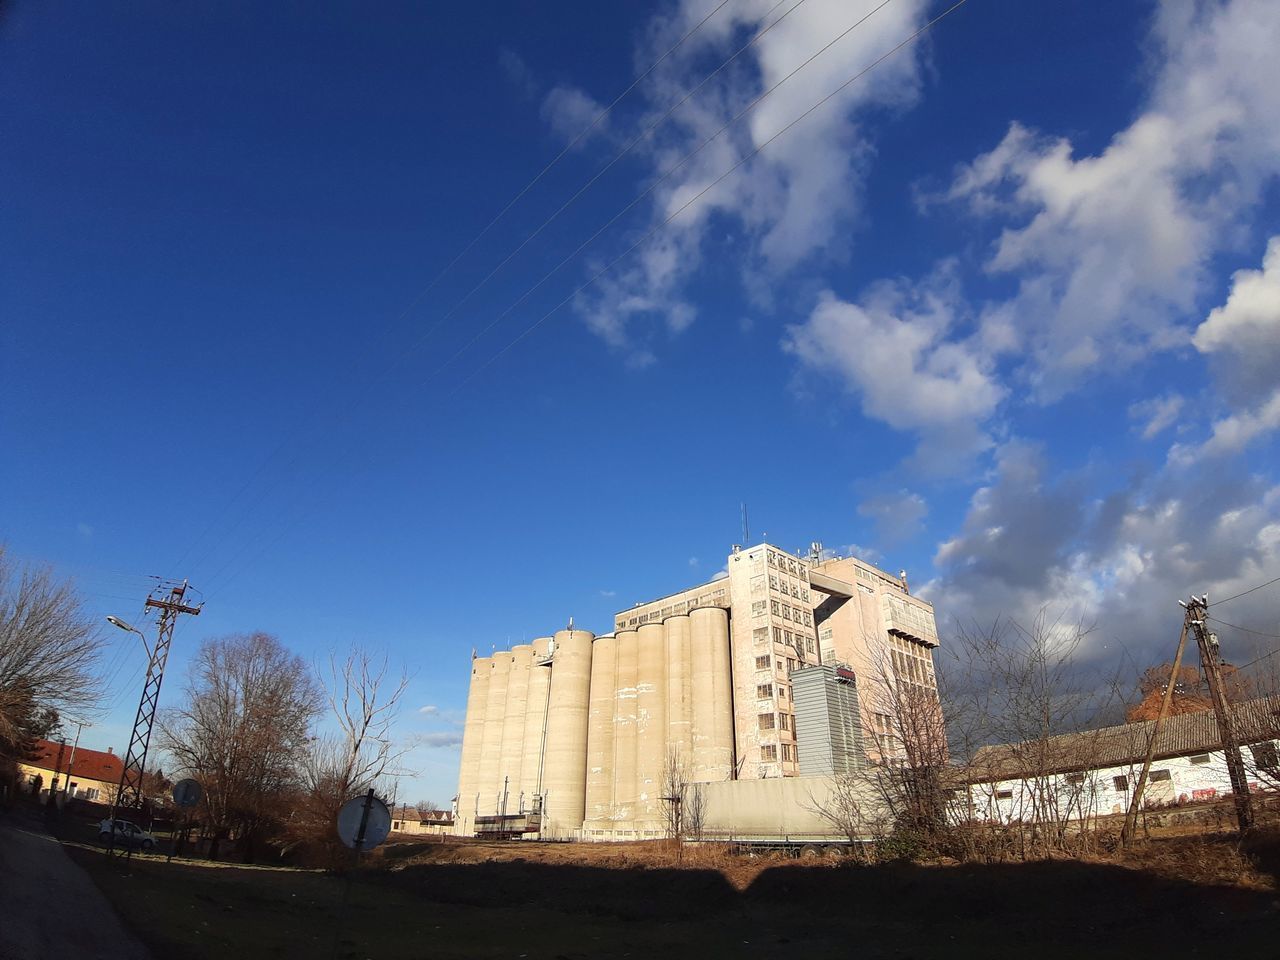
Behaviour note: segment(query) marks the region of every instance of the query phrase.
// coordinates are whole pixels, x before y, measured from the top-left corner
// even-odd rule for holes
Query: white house
[[[1005,823],[1083,819],[1127,811],[1150,741],[1155,721],[1142,721],[1020,743],[982,747],[966,770],[968,817]],[[1214,712],[1210,711],[1167,717],[1161,726],[1142,806],[1148,808],[1174,805],[1231,795],[1231,784]],[[1232,705],[1250,791],[1280,789],[1280,767],[1277,741],[1280,737],[1280,697],[1264,697]]]

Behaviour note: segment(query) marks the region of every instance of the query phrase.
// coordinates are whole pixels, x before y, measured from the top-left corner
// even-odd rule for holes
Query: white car
[[[99,841],[105,845],[111,844],[114,832],[114,842],[119,845],[126,846],[135,846],[145,851],[154,848],[156,840],[153,836],[133,822],[119,819],[113,820],[106,818],[99,823]]]

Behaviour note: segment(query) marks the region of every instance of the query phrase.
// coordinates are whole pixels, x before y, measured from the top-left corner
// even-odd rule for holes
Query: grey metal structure
[[[844,665],[829,663],[804,667],[791,673],[797,742],[801,775],[807,777],[839,775],[856,772],[865,766],[861,718],[856,677],[852,669]]]

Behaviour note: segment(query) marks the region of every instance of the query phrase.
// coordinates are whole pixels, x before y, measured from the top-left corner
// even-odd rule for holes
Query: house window
[[[1190,764],[1201,765],[1210,763],[1210,756],[1207,752],[1202,754],[1200,754],[1189,756]]]
[[[1161,770],[1155,770],[1151,771],[1150,778],[1152,782],[1166,782],[1171,781],[1171,772],[1165,768]]]
[[[1275,771],[1280,765],[1280,759],[1277,755],[1277,750],[1275,742],[1266,742],[1253,745],[1249,748],[1259,770]]]
[[[783,637],[783,633],[782,628],[778,626],[773,626],[773,634],[775,642],[782,642]]]
[[[779,716],[779,725],[782,730],[787,731],[791,730],[791,726],[790,715],[786,713],[781,713]]]
[[[805,642],[806,652],[812,654],[815,652],[813,639],[811,637],[807,637]]]
[[[777,749],[776,745],[761,745],[761,760],[764,762],[773,762],[777,760]]]
[[[774,615],[778,615],[780,612],[780,606],[778,600],[770,600],[770,607],[771,611]]]
[[[771,730],[775,728],[775,714],[771,713],[758,715],[758,730]]]
[[[752,602],[752,616],[755,617],[764,615],[766,611],[766,601],[761,600]],[[776,600],[773,605],[776,607]]]
[[[761,670],[766,670],[770,668],[772,658],[768,655],[756,657],[755,661],[756,669]]]
[[[753,639],[755,643],[760,644],[768,641],[769,633],[768,627],[758,627],[753,629]]]
[[[997,790],[994,797],[998,800],[1010,800],[1013,796],[1013,791],[1009,788],[1004,790]]]
[[[797,661],[793,658],[787,658],[787,667],[788,673],[796,671],[797,666]]]
[[[757,686],[757,697],[761,699],[769,699],[773,697],[773,684],[761,684]]]
[[[778,589],[778,580],[776,575],[769,575],[769,584],[771,589],[776,590]]]
[[[782,616],[784,620],[792,620],[792,611],[790,606],[783,604],[781,610],[782,608]]]
[[[782,685],[778,685],[778,695],[780,700],[784,700],[787,699],[788,693],[788,688]]]
[[[782,757],[784,761],[795,761],[796,757],[795,746],[791,744],[782,744]]]
[[[1126,775],[1120,775],[1113,777],[1113,788],[1118,792],[1127,792],[1128,788],[1128,780]]]
[[[1064,779],[1068,784],[1077,786],[1083,784],[1084,780],[1084,773],[1073,773],[1071,774],[1067,774]]]

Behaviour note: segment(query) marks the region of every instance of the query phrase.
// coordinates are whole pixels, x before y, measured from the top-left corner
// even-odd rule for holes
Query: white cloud
[[[76,530],[79,536],[83,539],[88,540],[92,538],[94,533],[94,529],[91,525],[81,522],[77,524]]]
[[[426,705],[419,708],[418,713],[427,716],[437,716],[440,712],[440,708],[436,705]]]
[[[598,592],[601,597],[606,599],[613,598],[617,596],[617,590],[608,590],[602,589],[598,591]]]
[[[898,544],[914,537],[922,531],[924,518],[928,515],[928,503],[918,494],[904,489],[896,492],[877,495],[861,502],[857,509],[858,515],[870,518],[875,522],[878,540],[885,545]]]
[[[1221,388],[1242,403],[1248,404],[1280,386],[1280,235],[1270,238],[1260,270],[1240,270],[1233,275],[1232,287],[1225,303],[1213,309],[1194,334],[1193,341],[1197,349],[1213,358],[1217,366]]]
[[[655,357],[646,320],[659,319],[670,333],[679,333],[694,317],[681,288],[701,263],[701,247],[709,223],[728,217],[741,252],[743,282],[760,300],[768,299],[770,282],[812,256],[843,256],[849,249],[849,234],[840,229],[858,214],[871,143],[858,117],[869,108],[904,107],[914,102],[919,93],[921,47],[916,46],[893,57],[754,156],[661,231],[633,265],[599,284],[575,304],[590,328],[635,366],[648,365]],[[771,0],[745,0],[727,7],[663,62],[645,84],[649,110],[640,122],[645,127],[657,120],[752,35],[774,21],[776,25],[664,122],[639,149],[659,175],[672,172],[654,191],[650,222],[661,222],[827,94],[915,30],[921,24],[925,0],[901,0],[880,10],[768,95],[737,124],[711,139],[730,119],[875,8],[875,0],[811,0],[779,10]],[[654,21],[636,58],[649,63],[707,13],[701,0],[683,0],[669,19]]]
[[[1187,466],[1202,458],[1220,457],[1239,453],[1251,442],[1257,438],[1280,429],[1280,387],[1256,408],[1229,415],[1213,422],[1211,436],[1200,445],[1175,444],[1169,449],[1169,463],[1179,466]]]
[[[1280,235],[1270,239],[1260,270],[1240,270],[1234,274],[1226,303],[1211,310],[1192,338],[1196,348],[1210,357],[1219,391],[1236,406],[1235,411],[1213,422],[1210,437],[1200,444],[1175,444],[1169,452],[1169,462],[1183,467],[1201,458],[1239,454],[1251,441],[1280,429]]]
[[[1185,398],[1177,394],[1168,394],[1136,402],[1130,405],[1128,413],[1131,420],[1137,421],[1143,440],[1150,440],[1174,424],[1185,403]]]
[[[1030,623],[1042,608],[1097,624],[1086,647],[1085,656],[1109,654],[1122,644],[1140,667],[1168,657],[1181,619],[1176,601],[1193,592],[1225,597],[1270,578],[1280,563],[1280,489],[1230,469],[1159,473],[1099,497],[1085,475],[1054,476],[1042,452],[1034,446],[1012,441],[999,449],[994,477],[973,495],[965,520],[955,536],[939,545],[934,562],[939,575],[917,591],[936,603],[940,625],[948,635],[956,622],[986,624],[999,615]],[[1262,595],[1232,603],[1236,623],[1266,622]]]
[[[462,731],[445,731],[441,732],[421,733],[412,738],[414,745],[435,749],[445,749],[458,747],[462,744],[463,735]]]
[[[964,457],[989,446],[990,441],[982,428],[1006,392],[996,381],[978,346],[950,338],[957,326],[947,284],[935,281],[914,288],[905,283],[882,283],[873,287],[858,303],[843,301],[827,291],[804,324],[788,327],[782,348],[811,369],[835,374],[849,392],[859,396],[864,414],[900,430],[915,431],[923,435],[920,453],[925,460],[940,461],[957,456]]]
[[[567,143],[574,142],[580,135],[584,135],[578,145],[608,129],[608,116],[601,117],[606,107],[581,89],[567,85],[558,85],[549,91],[544,99],[541,110],[543,118],[557,135]]]
[[[1202,293],[1209,256],[1241,240],[1240,223],[1249,215],[1266,182],[1280,170],[1280,64],[1273,52],[1280,43],[1280,23],[1269,0],[1165,4],[1155,22],[1156,69],[1151,96],[1143,112],[1097,156],[1078,156],[1070,140],[1039,136],[1015,123],[995,149],[961,168],[947,194],[982,219],[998,217],[1008,221],[987,264],[991,272],[1013,275],[1019,287],[1013,299],[988,306],[983,321],[998,325],[1004,351],[1026,353],[1023,375],[1041,400],[1056,400],[1100,369],[1117,371],[1189,339],[1184,320]]]
[[[690,568],[694,568],[698,567],[699,563],[699,559],[696,557],[689,557],[687,563]]]

